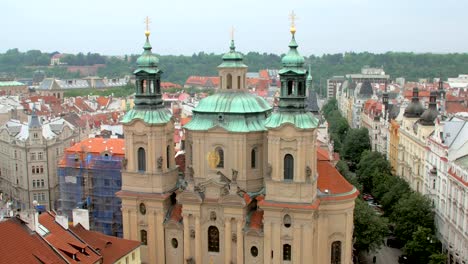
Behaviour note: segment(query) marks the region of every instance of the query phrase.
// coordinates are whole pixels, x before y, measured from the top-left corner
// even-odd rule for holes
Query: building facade
[[[298,54],[293,26],[289,52],[282,58],[283,68],[279,71],[281,86],[278,111],[274,112],[265,100],[250,93],[243,86],[246,68],[242,61],[242,55],[235,50],[234,42],[218,68],[222,77],[220,91],[202,100],[194,110],[192,120],[184,126],[186,133],[186,174],[179,176],[174,161],[172,138],[174,123],[170,113],[162,105],[159,84],[161,72],[157,66],[158,60],[151,52],[148,35],[143,54],[138,60],[135,108],[127,113],[122,121],[125,133],[127,165],[123,172],[122,190],[117,195],[122,198],[124,238],[139,239],[143,244],[140,251],[144,263],[352,263],[352,241],[354,200],[359,192],[341,176],[326,156],[318,154],[316,146],[318,119],[305,110],[307,70],[303,67],[305,59]]]
[[[0,186],[1,190],[13,203],[13,208],[26,209],[33,207],[33,201],[37,201],[42,210],[56,209],[59,195],[57,171],[57,161],[61,159],[65,148],[79,140],[80,136],[80,131],[62,118],[42,122],[37,115],[33,112],[28,123],[22,123],[16,120],[10,120],[5,125],[0,128]]]

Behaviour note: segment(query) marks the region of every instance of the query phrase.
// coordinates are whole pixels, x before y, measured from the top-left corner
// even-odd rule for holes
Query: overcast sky
[[[93,52],[109,55],[140,53],[144,40],[144,17],[149,16],[152,21],[150,28],[152,33],[150,38],[154,52],[161,54],[191,54],[203,51],[209,53],[222,53],[228,50],[231,26],[235,26],[235,38],[237,50],[242,52],[255,51],[281,54],[287,52],[289,39],[289,14],[292,9],[298,17],[296,38],[302,55],[356,51],[383,52],[394,51],[433,52],[439,53],[454,52],[468,52],[468,0],[462,0],[273,0],[147,0],[74,0],[1,0],[0,33],[0,53],[12,48],[18,48],[22,51],[37,49],[48,52],[57,51],[64,53]]]

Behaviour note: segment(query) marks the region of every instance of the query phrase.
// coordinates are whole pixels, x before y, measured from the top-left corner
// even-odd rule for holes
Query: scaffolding
[[[66,153],[64,158],[59,166],[58,171],[60,196],[59,205],[59,210],[71,219],[73,208],[79,208],[88,209],[90,214],[90,229],[96,231],[109,235],[123,237],[122,224],[121,199],[114,194],[121,189],[121,167],[123,156],[112,156],[107,154],[103,155],[100,153],[88,153],[81,151],[76,153],[70,152]]]

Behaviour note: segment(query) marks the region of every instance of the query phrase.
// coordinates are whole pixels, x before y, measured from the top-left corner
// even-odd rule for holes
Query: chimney
[[[56,215],[55,217],[55,221],[63,227],[64,229],[68,229],[68,217],[65,215]]]
[[[73,209],[72,213],[73,217],[73,226],[75,226],[79,223],[80,224],[87,230],[89,230],[89,211],[86,209],[80,209],[76,208],[78,209]]]
[[[21,211],[19,215],[20,219],[26,222],[26,224],[32,231],[37,232],[38,228],[39,221],[38,220],[38,214],[36,210],[34,209],[26,209],[28,210]]]

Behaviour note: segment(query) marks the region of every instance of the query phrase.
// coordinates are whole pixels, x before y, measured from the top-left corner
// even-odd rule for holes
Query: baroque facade
[[[298,53],[294,27],[291,27],[292,38],[289,44],[289,51],[282,59],[283,68],[279,71],[281,88],[278,111],[273,112],[271,107],[265,100],[245,90],[245,76],[248,68],[243,62],[243,56],[235,50],[234,40],[219,66],[220,90],[203,100],[193,110],[193,119],[183,127],[186,131],[186,166],[184,175],[179,175],[174,160],[172,136],[174,129],[174,122],[170,112],[162,105],[160,83],[161,71],[158,67],[158,58],[152,54],[148,31],[143,54],[137,61],[135,107],[121,119],[124,127],[126,160],[122,173],[122,190],[117,194],[122,200],[123,229],[124,238],[140,240],[142,261],[148,263],[352,263],[352,242],[354,201],[358,194],[357,189],[346,181],[333,166],[328,156],[317,150],[317,135],[318,119],[305,109],[307,71],[304,67],[304,58]]]

